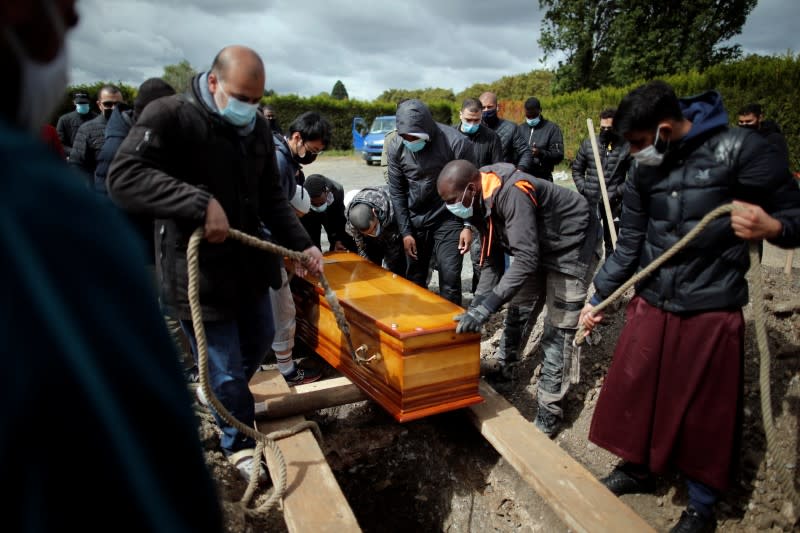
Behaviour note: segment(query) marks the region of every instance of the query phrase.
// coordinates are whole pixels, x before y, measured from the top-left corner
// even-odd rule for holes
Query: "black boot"
[[[713,516],[705,516],[701,514],[690,505],[682,512],[680,519],[672,529],[670,529],[670,533],[706,533],[714,531],[716,527],[716,522]]]
[[[635,493],[651,493],[655,491],[655,480],[644,466],[627,463],[618,466],[606,477],[600,480],[611,492],[618,496]]]

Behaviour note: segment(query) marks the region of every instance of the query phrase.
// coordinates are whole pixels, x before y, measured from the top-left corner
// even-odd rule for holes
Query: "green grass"
[[[322,157],[349,157],[360,158],[361,154],[351,149],[351,150],[332,149],[330,150],[325,150],[322,155]]]

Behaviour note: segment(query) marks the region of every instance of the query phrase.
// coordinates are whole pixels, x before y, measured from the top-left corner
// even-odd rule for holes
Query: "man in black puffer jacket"
[[[85,176],[87,184],[90,188],[94,189],[94,175],[97,164],[97,157],[105,141],[105,129],[108,121],[114,109],[123,102],[123,96],[119,88],[112,85],[106,85],[99,90],[97,106],[102,110],[102,114],[82,124],[77,131],[74,139],[72,148],[69,153],[69,164],[78,170]]]
[[[388,147],[389,181],[392,202],[409,263],[407,278],[421,286],[426,287],[431,258],[435,254],[440,283],[440,295],[460,306],[462,297],[461,288],[462,253],[468,251],[472,236],[471,228],[447,210],[436,190],[436,181],[440,171],[448,162],[457,159],[471,159],[474,153],[472,143],[452,127],[435,122],[427,106],[418,99],[410,99],[399,105],[397,111],[397,134]]]
[[[572,165],[572,177],[577,189],[597,211],[603,225],[605,252],[605,258],[609,257],[613,251],[611,231],[616,231],[614,219],[619,216],[622,200],[622,190],[630,164],[629,145],[614,132],[613,125],[614,109],[609,108],[600,113],[600,133],[597,139],[605,183],[612,214],[612,220],[608,221],[603,203],[597,169],[590,139],[584,139]]]
[[[637,293],[628,305],[626,320],[594,413],[589,439],[626,460],[602,482],[616,494],[653,491],[655,485],[652,475],[674,464],[687,478],[689,504],[673,531],[703,531],[713,528],[712,508],[720,492],[728,486],[736,454],[742,402],[744,323],[741,308],[749,302],[745,274],[749,265],[747,240],[766,238],[780,246],[800,246],[800,192],[774,149],[756,133],[739,128],[730,128],[720,95],[713,91],[679,101],[670,85],[656,80],[634,90],[620,102],[614,126],[630,143],[631,154],[637,162],[625,186],[620,236],[616,249],[593,280],[597,293],[582,311],[581,321],[590,331],[603,317],[591,315],[593,307],[689,232],[711,209],[742,198],[733,216],[715,219],[683,250],[635,288]]]
[[[127,211],[156,217],[156,241],[158,274],[166,310],[181,319],[196,356],[196,343],[188,302],[186,249],[190,236],[197,228],[204,227],[206,240],[199,247],[199,293],[208,344],[210,388],[230,412],[246,425],[254,424],[254,401],[247,384],[261,363],[271,343],[274,329],[268,288],[281,286],[281,258],[227,238],[231,227],[255,236],[270,236],[289,249],[302,250],[313,258],[308,270],[322,272],[322,256],[298,220],[280,184],[270,129],[264,117],[257,114],[257,105],[263,95],[265,76],[262,60],[252,49],[233,45],[222,50],[214,60],[211,71],[196,76],[188,93],[159,99],[147,107],[126,138],[112,164],[107,181],[111,198]],[[244,477],[249,477],[254,441],[218,419],[223,435],[220,446]]]

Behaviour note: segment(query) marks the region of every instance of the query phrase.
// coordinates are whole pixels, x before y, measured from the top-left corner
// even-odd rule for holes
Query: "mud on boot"
[[[563,424],[561,417],[548,411],[540,406],[534,424],[539,430],[550,438],[554,438],[561,429]]]

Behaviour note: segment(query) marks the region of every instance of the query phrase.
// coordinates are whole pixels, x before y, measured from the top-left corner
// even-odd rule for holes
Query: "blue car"
[[[379,116],[374,119],[371,127],[367,131],[366,122],[362,117],[355,117],[353,120],[352,132],[354,149],[361,152],[364,159],[368,165],[376,164],[380,164],[381,156],[383,148],[385,135],[396,128],[396,120],[395,116]]]

